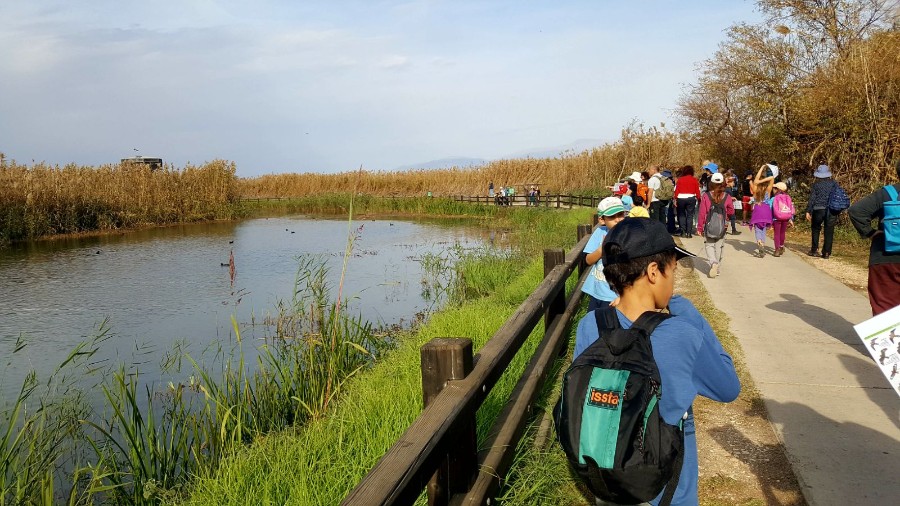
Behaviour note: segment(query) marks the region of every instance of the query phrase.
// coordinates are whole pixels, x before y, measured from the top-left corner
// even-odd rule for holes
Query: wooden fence
[[[572,208],[573,206],[594,207],[599,203],[600,198],[596,196],[584,195],[577,195],[557,194],[555,195],[547,194],[533,198],[526,195],[518,195],[507,197],[492,197],[480,195],[474,196],[455,195],[450,197],[455,201],[499,205],[535,206],[538,207]]]
[[[343,505],[410,505],[427,489],[429,505],[490,504],[500,487],[511,465],[516,448],[548,372],[556,359],[566,352],[568,329],[581,301],[581,286],[589,270],[582,252],[592,230],[592,225],[579,225],[577,229],[578,244],[567,253],[563,250],[544,250],[545,279],[474,357],[470,339],[442,338],[432,340],[421,348],[423,393],[425,409],[400,438],[343,501]],[[476,412],[532,330],[543,317],[545,334],[499,417],[491,429],[483,451],[477,451],[475,429]],[[566,282],[577,269],[579,281],[572,293],[566,296]]]
[[[572,208],[573,206],[594,207],[599,203],[600,197],[595,196],[558,194],[554,195],[547,194],[533,199],[526,195],[517,195],[503,198],[483,196],[473,196],[455,195],[449,196],[453,201],[500,205],[533,206],[563,208]],[[294,197],[241,197],[239,201],[248,202],[281,201],[290,200]],[[413,197],[388,195],[381,197],[388,199],[409,198]]]

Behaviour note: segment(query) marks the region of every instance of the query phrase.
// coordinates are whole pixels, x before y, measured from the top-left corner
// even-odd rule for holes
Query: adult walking
[[[695,209],[700,197],[700,186],[698,181],[694,176],[694,167],[689,164],[681,168],[680,176],[676,182],[674,191],[675,197],[674,201],[681,230],[681,237],[688,238],[692,238],[692,230],[694,230],[693,220]]]
[[[850,220],[854,227],[862,237],[871,239],[868,273],[868,294],[873,316],[900,305],[900,251],[888,251],[885,233],[885,202],[897,200],[897,194],[900,190],[900,183],[893,183],[894,195],[890,195],[887,187],[880,188],[852,205],[849,209]],[[898,180],[900,180],[900,161],[896,166]],[[877,228],[872,228],[871,224],[874,219],[878,220]]]
[[[819,256],[819,238],[824,224],[824,239],[821,250],[821,258],[826,259],[831,256],[835,223],[839,212],[831,211],[828,207],[829,198],[838,183],[832,179],[832,173],[829,167],[823,164],[818,166],[814,172],[815,180],[811,187],[806,212],[806,219],[811,222],[811,246],[807,254],[813,256]]]
[[[659,221],[664,224],[666,223],[666,209],[673,195],[674,185],[661,174],[658,166],[654,165],[649,168],[648,172],[650,176],[648,180],[648,196],[650,200],[649,207],[649,218]]]

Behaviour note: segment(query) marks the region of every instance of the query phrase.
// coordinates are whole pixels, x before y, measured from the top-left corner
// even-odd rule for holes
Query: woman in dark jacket
[[[675,183],[673,204],[675,204],[682,237],[690,238],[695,228],[693,222],[695,210],[700,198],[700,186],[698,181],[694,176],[694,169],[692,165],[683,166],[680,172],[680,176]]]
[[[821,252],[821,257],[825,259],[829,258],[831,254],[835,224],[839,213],[828,210],[828,200],[837,183],[832,178],[832,173],[827,165],[821,165],[814,171],[815,181],[812,185],[806,212],[806,219],[811,222],[811,247],[807,254],[811,256],[818,256],[819,235],[824,223],[824,241]]]

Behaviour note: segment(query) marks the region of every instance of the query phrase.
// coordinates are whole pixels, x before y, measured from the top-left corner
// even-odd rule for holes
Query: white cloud
[[[390,55],[381,59],[381,60],[378,64],[379,67],[386,69],[398,69],[406,67],[409,65],[409,58],[404,56],[398,55]]]

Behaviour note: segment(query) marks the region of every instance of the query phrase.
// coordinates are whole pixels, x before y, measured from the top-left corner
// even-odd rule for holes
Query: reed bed
[[[235,218],[237,209],[238,191],[235,163],[217,160],[198,166],[188,165],[181,170],[169,165],[152,171],[147,166],[131,164],[106,165],[94,167],[69,164],[62,167],[40,163],[29,166],[0,158],[0,243],[38,238],[43,236],[207,220]]]
[[[356,185],[357,191],[364,194],[384,196],[425,196],[429,192],[437,196],[460,195],[487,195],[488,183],[494,181],[495,187],[515,186],[521,191],[525,185],[539,185],[543,193],[598,193],[614,181],[636,170],[641,171],[651,164],[670,166],[701,163],[702,157],[699,146],[683,136],[661,128],[633,124],[624,129],[618,141],[581,153],[563,153],[559,157],[542,159],[530,158],[501,160],[490,162],[480,167],[398,171],[351,171],[334,174],[305,173],[301,174],[276,174],[240,179],[238,184],[241,196],[245,198],[278,197],[296,197],[345,192]]]

